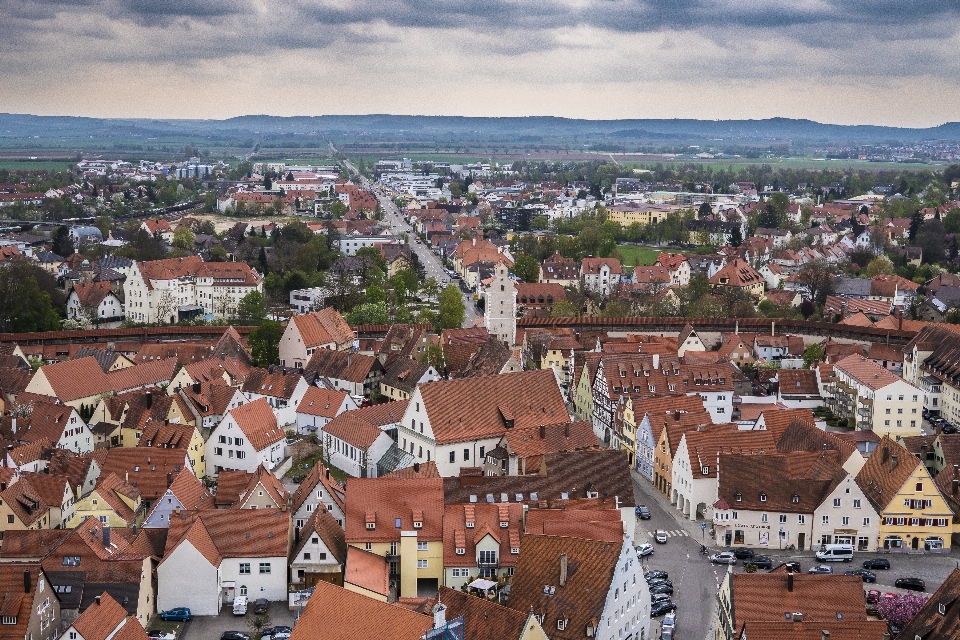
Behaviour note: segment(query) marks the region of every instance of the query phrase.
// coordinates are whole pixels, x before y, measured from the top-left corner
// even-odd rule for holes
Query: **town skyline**
[[[722,119],[803,118],[825,123],[925,127],[958,120],[960,61],[952,54],[960,25],[957,7],[925,1],[906,7],[865,2],[737,3],[588,2],[474,3],[426,7],[405,1],[383,5],[361,1],[342,5],[295,2],[276,7],[245,0],[179,3],[171,8],[116,1],[94,6],[28,1],[9,6],[0,33],[4,62],[0,78],[7,90],[0,99],[0,112],[124,118],[226,118],[259,112],[278,116],[374,113],[503,117],[544,115],[591,119],[671,118]]]

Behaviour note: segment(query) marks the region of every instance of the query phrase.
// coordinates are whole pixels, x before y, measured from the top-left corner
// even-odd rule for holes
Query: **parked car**
[[[638,557],[643,557],[654,553],[654,546],[648,543],[638,545],[635,547]]]
[[[664,544],[667,542],[667,535],[665,531],[661,530],[657,530],[655,534],[655,540],[657,543]]]
[[[223,632],[220,637],[220,640],[250,640],[249,635],[243,633],[238,631],[233,631],[229,630]]]
[[[191,620],[191,616],[190,609],[185,607],[181,608],[176,608],[161,612],[160,616],[162,620],[169,621],[187,621]]]
[[[941,428],[941,432],[944,434],[953,434],[957,433],[957,427],[951,424],[944,424]]]
[[[165,632],[161,630],[152,630],[147,633],[148,637],[152,640],[175,640],[175,634],[169,632]]]
[[[844,575],[858,575],[862,577],[863,582],[868,583],[876,583],[876,574],[867,570],[863,569],[857,569],[844,572]]]
[[[900,588],[917,591],[925,591],[925,583],[921,578],[908,577],[906,578],[899,578],[895,580],[894,586]]]
[[[667,585],[672,587],[672,582],[668,580],[664,579],[659,579],[657,580],[653,580],[648,583],[648,588],[651,588],[662,585]]]
[[[733,554],[739,559],[744,560],[748,559],[753,558],[755,554],[753,550],[748,548],[739,547],[733,550]]]
[[[678,606],[670,600],[665,602],[658,603],[651,605],[651,617],[658,617],[667,613],[675,611]]]
[[[792,571],[795,573],[801,572],[801,566],[799,562],[795,561],[789,561],[782,564],[788,571]]]
[[[862,563],[862,567],[865,569],[875,570],[879,569],[886,570],[890,570],[890,563],[888,559],[882,558],[877,558],[873,559],[867,560]]]
[[[669,601],[672,597],[668,594],[651,594],[651,602],[652,604]]]
[[[673,589],[672,585],[664,583],[650,587],[650,594],[673,594]]]
[[[771,558],[764,556],[755,556],[744,564],[751,564],[755,565],[759,569],[766,569],[768,570],[773,568],[773,562]]]
[[[875,589],[871,589],[866,592],[866,602],[869,604],[875,604],[879,601],[880,597],[880,591]]]
[[[259,615],[267,613],[269,602],[266,598],[259,598],[254,601],[253,606],[253,612],[255,615]]]
[[[675,613],[671,612],[665,616],[661,626],[665,633],[668,628],[672,632],[676,626],[676,618]]]
[[[276,634],[286,633],[287,634],[291,633],[292,631],[291,627],[283,625],[278,626],[270,627],[263,629],[262,636],[272,636]]]
[[[652,517],[650,511],[645,505],[639,505],[636,509],[636,513],[639,518],[643,520],[648,520]]]
[[[833,574],[833,568],[828,565],[817,565],[810,568],[808,571],[809,574]]]
[[[737,559],[736,555],[732,552],[721,552],[710,556],[711,563],[718,564],[725,564],[734,565],[737,563]]]
[[[646,573],[644,577],[648,582],[655,579],[665,579],[669,578],[668,572],[660,570],[651,570]]]

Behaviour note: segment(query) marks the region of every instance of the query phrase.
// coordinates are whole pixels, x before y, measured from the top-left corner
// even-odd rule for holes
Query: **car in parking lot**
[[[748,548],[744,548],[740,547],[733,550],[733,554],[739,559],[744,560],[748,559],[753,558],[755,554],[753,550]]]
[[[858,575],[862,577],[863,582],[868,583],[876,583],[876,574],[867,570],[863,569],[857,569],[855,570],[851,570],[844,572],[844,575]]]
[[[656,603],[670,601],[671,597],[670,594],[661,593],[663,594],[651,594],[651,603],[654,604]]]
[[[650,511],[645,505],[638,505],[635,510],[637,516],[642,520],[648,520],[652,517]]]
[[[176,636],[172,633],[159,630],[152,630],[147,633],[147,636],[152,640],[175,640]]]
[[[654,553],[654,546],[648,543],[643,543],[635,547],[638,557],[643,557]]]
[[[673,587],[672,582],[666,579],[660,579],[656,580],[648,581],[648,588],[651,588],[662,585],[667,585]]]
[[[657,530],[655,534],[655,540],[657,543],[664,544],[667,542],[667,535],[665,531],[661,530]]]
[[[644,576],[648,583],[653,580],[660,579],[668,579],[669,576],[668,572],[660,570],[652,570],[647,572]]]
[[[259,598],[254,601],[253,606],[253,612],[255,615],[259,615],[267,613],[269,602],[266,598]]]
[[[755,565],[759,569],[766,569],[768,570],[773,568],[773,563],[772,559],[766,556],[755,556],[744,563],[747,564],[751,564]]]
[[[884,558],[876,558],[874,559],[867,560],[862,563],[862,567],[865,569],[874,570],[880,569],[882,570],[886,570],[890,569],[890,563],[888,559]]]
[[[666,614],[666,613],[676,611],[677,607],[676,603],[669,601],[659,603],[651,605],[651,617],[657,617]]]
[[[941,428],[941,432],[945,434],[953,434],[957,433],[957,427],[951,424],[944,424]]]
[[[828,565],[818,565],[811,567],[808,571],[809,574],[833,574],[833,568]]]
[[[228,630],[223,632],[220,637],[220,640],[250,640],[250,636],[239,631]]]
[[[917,591],[925,591],[925,583],[922,579],[913,577],[909,577],[905,578],[899,578],[895,580],[894,587]]]
[[[280,626],[270,627],[263,629],[261,633],[262,638],[285,635],[289,636],[292,630],[289,626],[281,625]]]
[[[879,601],[881,593],[878,589],[871,589],[866,592],[866,602],[869,604],[875,604]]]
[[[673,588],[671,584],[664,583],[651,586],[649,590],[651,594],[673,594]]]
[[[732,552],[720,552],[709,557],[712,564],[724,564],[735,565],[737,562],[737,556]]]
[[[161,619],[167,621],[187,621],[191,620],[190,608],[180,607],[182,608],[174,608],[160,613]]]

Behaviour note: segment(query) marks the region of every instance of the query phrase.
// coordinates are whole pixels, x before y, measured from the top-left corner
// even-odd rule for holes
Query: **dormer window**
[[[17,625],[17,616],[2,616],[2,625]]]
[[[797,494],[793,494],[792,498],[792,502],[796,504],[797,503],[799,503],[799,495]]]
[[[502,528],[507,528],[509,524],[507,521],[501,521],[499,525],[501,529]]]
[[[466,528],[474,528],[475,526],[475,522],[473,521],[467,521],[466,524]]]
[[[567,621],[566,619],[560,618],[556,621],[557,629],[562,631],[566,629]]]
[[[519,547],[511,547],[511,554],[515,555],[519,554]]]
[[[456,555],[465,555],[465,548],[461,547],[457,547],[456,550]]]
[[[367,522],[366,525],[366,529],[369,530],[374,530],[375,528],[375,523],[373,522]]]
[[[703,466],[701,469],[702,474],[704,475],[708,475],[709,473],[709,466]]]
[[[414,529],[422,529],[423,523],[419,521],[414,521],[413,524]]]
[[[737,502],[741,502],[742,500],[742,494],[738,492],[738,493],[735,494],[735,501]]]
[[[765,493],[761,493],[760,496],[760,501],[762,502],[766,502],[767,496]]]

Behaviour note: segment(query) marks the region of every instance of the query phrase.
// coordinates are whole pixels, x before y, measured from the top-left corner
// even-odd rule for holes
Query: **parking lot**
[[[225,605],[218,616],[197,616],[185,624],[178,640],[218,640],[224,631],[239,631],[253,637],[254,633],[249,624],[254,617],[251,609],[245,616],[233,616],[231,606]],[[268,609],[270,620],[266,626],[285,625],[293,628],[296,612],[289,609],[285,602],[271,602]]]

